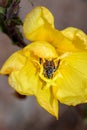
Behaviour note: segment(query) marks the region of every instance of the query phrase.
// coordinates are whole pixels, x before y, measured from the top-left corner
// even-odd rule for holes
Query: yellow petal
[[[59,72],[57,80],[56,79],[56,84],[57,86],[53,88],[54,94],[60,102],[61,102],[68,105],[76,105],[82,103],[86,103],[87,101],[87,53],[85,52],[77,52],[79,53],[74,53],[67,57],[62,60],[59,68]]]
[[[69,27],[61,31],[65,37],[66,37],[73,41],[73,44],[76,48],[81,49],[87,49],[87,36],[84,32],[79,29],[73,27]]]
[[[48,26],[50,25],[46,23],[46,24],[42,26],[35,31],[29,35],[29,39],[32,41],[43,41],[43,40],[48,42],[52,44],[56,49],[58,52],[59,53],[64,52],[62,53],[69,51],[73,52],[71,51],[77,51],[77,50],[70,39],[65,37],[61,32],[55,29],[54,29],[50,26]]]
[[[48,42],[55,47],[55,48],[59,54],[69,51],[67,52],[71,52],[78,51],[78,50],[74,45],[72,42],[73,41],[69,39],[64,36],[60,31],[53,29],[46,25],[42,27],[37,30],[33,33],[31,34],[31,38],[34,40],[38,41],[41,40],[39,41],[43,40]]]
[[[37,87],[42,85],[42,84],[38,77],[38,70],[36,70],[36,68],[33,63],[28,60],[25,65],[21,70],[17,71],[13,71],[9,77],[9,84],[19,93],[25,95],[32,95],[36,93],[37,91]]]
[[[26,17],[24,21],[23,29],[24,31],[25,37],[30,40],[32,39],[30,37],[32,36],[29,36],[39,28],[45,24],[46,23],[53,27],[54,27],[54,19],[52,15],[48,9],[44,7],[40,6],[35,8],[26,16]]]
[[[76,50],[73,44],[72,45],[72,41],[64,36],[61,32],[53,28],[46,22],[45,23],[45,24],[38,28],[34,31],[31,33],[27,35],[27,39],[28,39],[32,41],[42,41],[43,40],[49,42],[60,52],[71,51],[75,51]]]
[[[72,45],[72,40],[71,40],[65,36],[59,31],[55,29],[53,24],[54,24],[53,16],[52,15],[49,11],[49,10],[44,7],[38,7],[34,9],[33,9],[26,17],[25,19],[23,28],[24,32],[26,38],[32,41],[36,41],[40,40],[41,41],[43,40],[49,42],[56,48],[59,53],[63,52],[63,53],[67,51],[77,51],[77,50],[73,44]]]
[[[52,45],[47,42],[43,41],[36,41],[38,42],[34,42],[30,44],[22,50],[25,52],[31,52],[33,56],[34,55],[37,56],[41,58],[54,58],[58,57],[58,55],[55,49]]]
[[[2,67],[0,71],[1,74],[10,74],[12,71],[19,70],[23,67],[26,61],[26,57],[22,55],[20,51],[16,52],[9,57]]]
[[[44,89],[42,88],[43,89],[38,89],[36,96],[37,100],[40,105],[41,106],[51,114],[57,118],[58,120],[58,102],[53,96],[53,92],[52,94],[51,88]],[[44,85],[44,87],[45,87],[45,86]],[[39,88],[39,87],[38,86],[38,88]]]

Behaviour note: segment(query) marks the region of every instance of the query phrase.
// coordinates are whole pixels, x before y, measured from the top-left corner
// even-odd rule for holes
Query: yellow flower
[[[23,49],[16,52],[6,61],[2,68],[0,72],[2,74],[9,74],[9,80],[8,80],[10,85],[19,93],[25,95],[35,95],[39,104],[44,108],[50,113],[56,117],[57,119],[58,117],[58,103],[57,99],[53,96],[51,85],[53,84],[52,81],[52,79],[46,78],[52,74],[48,75],[47,75],[48,73],[46,72],[47,62],[46,60],[56,59],[58,56],[58,55],[54,47],[47,42],[43,41],[37,41],[39,42],[34,42],[27,46]],[[47,89],[44,89],[45,88]]]
[[[25,36],[25,37],[33,42],[21,50],[18,51],[13,54],[5,63],[1,69],[0,73],[5,75],[8,74],[9,76],[9,84],[19,93],[25,95],[34,95],[41,106],[57,118],[58,118],[58,101],[65,104],[70,105],[76,105],[82,103],[86,103],[87,101],[87,47],[87,37],[85,33],[78,29],[71,27],[65,29],[61,31],[55,29],[54,24],[54,19],[52,15],[49,10],[44,7],[37,7],[31,11],[27,16],[25,19],[23,28]]]

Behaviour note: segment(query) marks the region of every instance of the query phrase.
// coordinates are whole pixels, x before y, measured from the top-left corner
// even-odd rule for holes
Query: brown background
[[[7,81],[7,77],[0,76],[0,130],[47,130],[87,130],[86,124],[79,113],[77,112],[75,107],[70,107],[60,104],[59,120],[58,121],[37,104],[37,103],[34,97],[27,97],[26,99],[22,100],[19,99],[14,96],[14,90],[9,86]],[[55,24],[56,28],[60,29],[64,29],[65,27],[72,26],[79,28],[83,30],[87,33],[87,0],[32,0],[33,4],[33,7],[32,6],[28,1],[29,0],[21,0],[20,7],[20,12],[19,14],[22,19],[23,20],[25,16],[29,11],[36,6],[41,6],[39,5],[45,6],[50,9],[53,14],[55,18]],[[0,67],[1,67],[5,60],[14,52],[19,49],[17,46],[13,46],[11,43],[10,39],[4,34],[0,33]]]

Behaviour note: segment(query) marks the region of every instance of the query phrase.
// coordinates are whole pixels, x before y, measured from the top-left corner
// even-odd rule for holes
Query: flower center
[[[43,72],[42,72],[44,76],[45,77],[49,79],[52,79],[53,77],[54,72],[58,69],[60,62],[59,58],[56,64],[54,60],[45,60],[43,61],[40,57],[40,64],[43,64]]]

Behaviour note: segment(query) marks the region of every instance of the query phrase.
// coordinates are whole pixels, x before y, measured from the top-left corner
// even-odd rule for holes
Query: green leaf
[[[7,0],[6,3],[6,7],[9,7],[12,3],[13,0]]]
[[[23,24],[22,20],[18,17],[14,17],[12,20],[12,22],[16,24],[17,25],[23,25]]]
[[[5,8],[1,7],[0,8],[0,14],[3,14],[4,16],[5,12]]]

